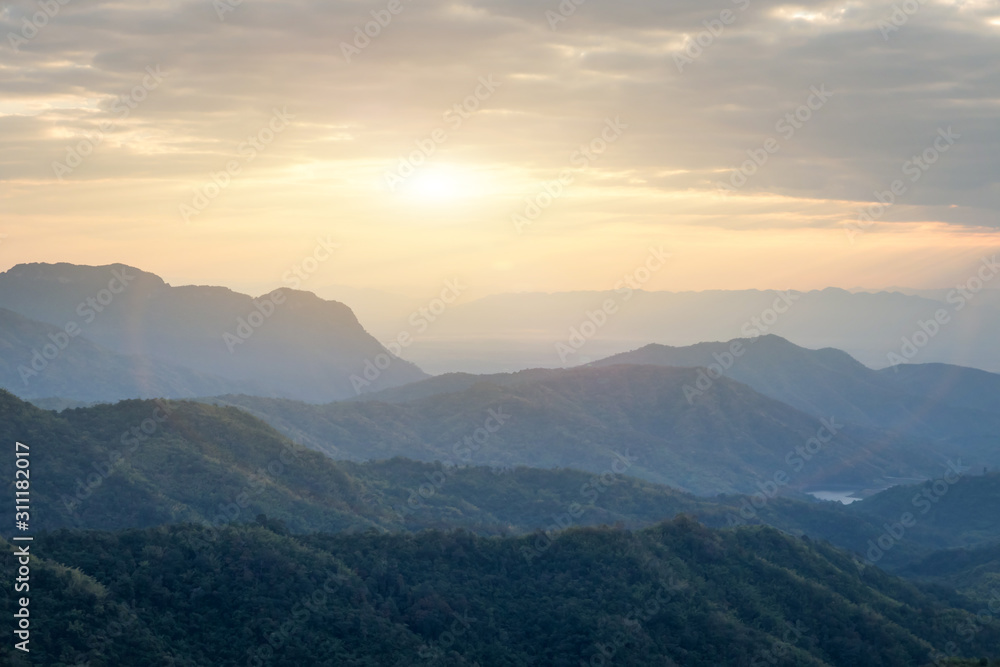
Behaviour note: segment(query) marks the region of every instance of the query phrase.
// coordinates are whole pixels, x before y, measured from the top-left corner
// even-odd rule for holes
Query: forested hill
[[[288,435],[299,438],[336,459],[367,460],[399,456],[420,460],[460,461],[480,465],[495,463],[545,468],[569,467],[601,474],[617,452],[629,452],[637,458],[628,474],[698,494],[753,493],[759,483],[782,471],[790,488],[878,488],[886,478],[920,478],[937,473],[939,453],[926,442],[854,426],[833,413],[819,417],[807,414],[727,378],[716,378],[700,396],[699,369],[633,365],[527,371],[486,378],[463,390],[420,396],[416,389],[395,394],[410,398],[402,403],[348,402],[314,405],[294,401],[245,396],[222,396],[211,400],[243,408]],[[485,426],[492,410],[504,416],[503,424],[482,439],[481,447],[472,452],[454,446]],[[794,453],[816,435],[830,439],[828,428],[836,429],[835,444],[824,448],[811,466]]]
[[[993,515],[1000,476],[960,477],[939,496],[929,482],[933,509],[924,515],[912,500],[924,487],[898,487],[851,506],[774,497],[699,497],[633,477],[628,459],[608,459],[603,473],[520,467],[464,467],[399,459],[362,463],[338,461],[294,443],[242,410],[188,402],[127,401],[55,413],[43,411],[0,390],[0,440],[25,442],[30,446],[33,475],[31,522],[39,530],[67,527],[110,530],[151,527],[175,522],[220,525],[250,522],[263,513],[295,533],[378,530],[464,529],[486,536],[560,530],[565,527],[612,524],[638,529],[684,512],[713,527],[761,523],[830,542],[862,556],[905,511],[920,519],[878,561],[879,567],[892,570],[941,548],[990,544],[1000,538],[1000,529]],[[13,480],[13,457],[0,460],[0,475]]]
[[[910,667],[929,664],[942,649],[970,656],[994,654],[1000,649],[1000,631],[956,607],[960,600],[944,600],[872,568],[860,571],[842,551],[762,527],[715,531],[681,518],[646,530],[574,529],[555,537],[483,538],[464,533],[287,535],[261,527],[232,526],[216,531],[184,525],[115,533],[58,531],[38,537],[32,583],[32,614],[43,620],[31,638],[30,665],[175,665],[187,667],[230,665],[320,666],[453,665],[671,665],[883,666]],[[15,596],[5,578],[0,613],[10,614]],[[10,642],[4,642],[0,655],[11,653]]]
[[[225,524],[251,521],[262,512],[295,532],[354,530],[404,530],[466,528],[482,534],[525,532],[548,527],[575,505],[573,525],[621,522],[633,528],[716,504],[669,488],[629,477],[625,463],[604,477],[579,471],[445,466],[399,459],[362,464],[340,461],[298,445],[242,410],[190,402],[134,400],[55,413],[43,411],[0,389],[0,439],[27,443],[33,467],[31,524],[41,530],[65,527],[112,530],[149,527],[174,522]],[[13,480],[14,458],[0,460],[0,474]]]

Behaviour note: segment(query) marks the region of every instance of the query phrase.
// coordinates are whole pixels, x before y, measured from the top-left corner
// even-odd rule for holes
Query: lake
[[[820,500],[840,502],[844,504],[850,504],[861,499],[853,496],[856,491],[839,491],[819,490],[817,491],[809,491],[808,494]]]

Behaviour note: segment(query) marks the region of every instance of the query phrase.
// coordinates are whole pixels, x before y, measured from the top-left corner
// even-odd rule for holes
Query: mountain
[[[938,549],[985,546],[1000,541],[1000,525],[991,513],[997,504],[1000,475],[949,477],[948,491],[937,496],[931,513],[921,512],[925,490],[933,494],[935,485],[897,487],[850,506],[768,495],[701,497],[635,478],[623,460],[600,473],[527,467],[446,465],[399,459],[361,463],[335,460],[291,442],[244,411],[183,401],[130,401],[54,413],[44,411],[0,391],[0,438],[29,445],[33,471],[31,523],[37,529],[74,528],[120,530],[187,522],[218,527],[249,522],[262,514],[293,532],[378,530],[395,532],[459,528],[490,536],[557,532],[565,528],[615,524],[636,530],[685,513],[714,528],[762,524],[829,542],[854,553],[858,563],[865,564],[871,541],[876,541],[909,510],[919,522],[892,539],[891,547],[869,564],[899,572]],[[13,457],[0,464],[0,473],[14,479]]]
[[[0,275],[0,305],[29,319],[77,332],[68,346],[82,345],[84,339],[120,355],[135,355],[163,364],[178,366],[227,380],[230,384],[261,388],[262,394],[322,402],[354,396],[359,392],[394,386],[428,377],[413,364],[393,356],[363,328],[349,308],[340,303],[323,300],[308,292],[282,288],[255,299],[222,287],[170,286],[157,276],[125,265],[85,266],[66,264],[19,264]],[[53,381],[66,387],[58,396],[78,400],[100,400],[89,394],[85,384],[74,387],[69,378]],[[32,347],[10,349],[7,363],[23,364],[32,358]],[[21,387],[6,385],[12,392]]]
[[[841,423],[837,413],[815,418],[722,377],[693,401],[687,390],[698,382],[698,370],[644,366],[542,370],[478,378],[455,378],[459,392],[423,396],[402,403],[344,402],[318,406],[246,396],[220,397],[212,401],[242,407],[283,432],[337,459],[368,460],[402,457],[484,465],[527,465],[535,467],[571,467],[600,474],[623,456],[631,457],[626,474],[701,494],[757,491],[759,484],[801,489],[846,485],[850,488],[884,488],[887,478],[923,478],[936,471],[939,457],[923,443]],[[421,383],[397,392],[418,396]],[[838,432],[828,447],[819,438],[831,442],[829,427]],[[502,426],[497,424],[494,413],[505,415]],[[425,381],[437,388],[439,379]]]
[[[548,369],[528,369],[514,373],[505,373],[486,375],[480,375],[468,373],[448,373],[398,387],[363,394],[347,400],[359,402],[374,401],[386,403],[399,404],[433,396],[463,392],[480,382],[491,382],[504,385],[521,381],[530,377],[545,377],[548,373]]]
[[[969,465],[1000,465],[996,433],[1000,432],[1000,375],[974,369],[938,364],[907,364],[877,371],[868,368],[840,350],[831,349],[809,350],[772,334],[756,338],[706,343],[685,347],[672,347],[654,344],[594,362],[590,366],[599,367],[620,364],[647,364],[676,367],[701,367],[745,383],[761,393],[815,416],[834,415],[850,423],[935,440],[943,457],[964,457]]]
[[[653,342],[684,347],[698,342],[777,334],[807,348],[839,348],[873,369],[891,365],[890,353],[914,363],[939,362],[1000,372],[1000,351],[995,344],[995,332],[1000,330],[1000,290],[986,289],[976,292],[948,289],[918,294],[894,292],[855,293],[835,288],[808,291],[746,290],[709,290],[698,292],[645,291],[622,285],[616,290],[549,293],[529,292],[491,295],[453,306],[406,350],[407,358],[436,375],[451,372],[499,373],[535,367],[560,367],[583,364]],[[920,343],[904,356],[904,340]],[[925,341],[921,322],[935,333]],[[944,322],[940,327],[931,322],[940,311]],[[397,330],[378,331],[379,336],[394,336]]]
[[[566,523],[570,505],[580,506],[571,519],[573,525],[624,524],[634,528],[717,505],[687,494],[620,474],[600,478],[582,471],[466,467],[458,468],[401,459],[362,464],[339,461],[291,442],[244,411],[190,402],[133,400],[54,413],[41,410],[0,390],[0,439],[27,444],[37,478],[32,485],[32,525],[42,530],[66,527],[114,530],[155,526],[179,521],[221,525],[249,521],[263,513],[296,532],[327,530],[463,528],[487,535],[530,532]],[[14,480],[14,457],[0,464],[1,473]]]
[[[874,566],[906,576],[930,578],[932,574],[951,575],[951,571],[941,568],[939,563],[971,553],[987,552],[1000,544],[1000,520],[996,512],[1000,498],[1000,473],[973,474],[942,470],[936,479],[913,485],[899,485],[849,505],[833,502],[811,503],[785,497],[718,497],[691,512],[704,524],[715,526],[768,525],[792,534],[825,540],[856,555],[860,567]],[[926,561],[931,569],[923,570],[919,564]],[[968,579],[973,581],[975,573],[969,573]]]
[[[118,354],[93,343],[81,336],[70,338],[62,328],[28,319],[10,310],[0,308],[0,386],[29,399],[82,396],[89,402],[111,402],[128,398],[175,398],[204,396],[235,391],[240,392],[266,393],[252,382],[235,381],[156,360],[146,356]],[[58,402],[72,404],[73,398]]]
[[[461,528],[482,535],[528,534],[541,530],[559,530],[568,526],[620,525],[630,528],[642,528],[683,513],[694,515],[720,515],[737,511],[738,503],[703,498],[621,474],[602,476],[571,469],[543,469],[524,467],[454,467],[397,458],[391,460],[360,463],[340,462],[335,463],[366,487],[367,492],[363,499],[390,508],[399,515],[399,523],[408,530],[431,528],[446,530]]]
[[[5,392],[0,392],[0,438],[27,444],[36,478],[32,480],[32,523],[41,530],[76,526],[88,528],[113,529],[150,526],[173,522],[247,521],[262,512],[284,521],[294,530],[338,530],[393,523],[389,512],[361,501],[364,488],[325,456],[295,445],[243,411],[187,402],[128,400],[117,404],[67,410],[58,414],[41,410]],[[9,479],[15,479],[12,456],[0,466]]]
[[[810,414],[835,414],[848,421],[869,426],[882,425],[882,420],[868,416],[873,404],[880,405],[887,401],[884,388],[874,380],[875,373],[842,351],[833,349],[811,350],[793,344],[773,334],[754,338],[744,338],[723,342],[706,342],[684,347],[676,347],[654,344],[589,363],[594,367],[628,364],[643,364],[674,367],[703,367],[749,385],[759,392]]]
[[[70,664],[287,665],[409,665],[433,662],[450,665],[657,665],[899,666],[930,665],[947,645],[968,658],[1000,652],[1000,629],[976,623],[975,608],[961,598],[927,591],[872,569],[860,573],[847,556],[833,548],[764,528],[716,532],[683,518],[639,532],[604,529],[572,529],[545,541],[536,536],[486,540],[466,533],[287,535],[278,527],[231,526],[215,531],[187,525],[115,533],[63,531],[41,535],[32,546],[31,618],[45,619],[32,634],[30,665],[46,666]],[[10,617],[16,609],[10,578],[1,583],[0,611]],[[0,651],[11,665],[28,664],[14,657],[10,641]],[[968,642],[955,639],[972,627]]]
[[[910,564],[900,571],[909,578],[930,582],[959,592],[986,605],[986,611],[993,614],[1000,603],[1000,544],[975,548],[960,548],[937,551],[917,562]]]
[[[919,562],[937,563],[962,554],[964,550],[988,550],[1000,544],[1000,521],[995,510],[1000,504],[1000,473],[980,474],[959,473],[954,469],[940,471],[935,479],[914,485],[900,485],[846,506],[833,503],[807,504],[784,498],[775,498],[759,509],[744,502],[738,517],[750,516],[750,521],[732,521],[724,511],[729,526],[760,522],[791,532],[826,540],[857,555],[861,567],[874,566],[909,576],[929,576],[935,569],[922,570]],[[700,520],[719,525],[721,521],[701,515]]]
[[[902,364],[890,369],[884,369],[879,372],[879,379],[886,385],[908,393],[915,393],[931,401],[958,407],[990,412],[1000,412],[1000,374],[983,371],[978,369],[937,363],[925,364]]]
[[[877,522],[897,522],[902,514],[908,512],[914,516],[915,525],[906,529],[910,539],[939,548],[979,545],[991,541],[1000,541],[1000,520],[995,509],[1000,507],[1000,473],[958,475],[953,471],[943,471],[935,479],[918,485],[899,486],[852,504],[849,508],[852,512],[872,518]]]

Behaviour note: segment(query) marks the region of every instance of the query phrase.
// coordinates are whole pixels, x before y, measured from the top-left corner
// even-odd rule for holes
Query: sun
[[[471,180],[467,173],[453,166],[434,165],[419,169],[409,178],[402,189],[408,194],[416,198],[432,201],[443,201],[459,199],[471,195],[473,190]]]

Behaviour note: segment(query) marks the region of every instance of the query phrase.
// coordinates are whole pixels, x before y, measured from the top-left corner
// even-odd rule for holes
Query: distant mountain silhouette
[[[591,363],[594,368],[625,363],[678,367],[703,367],[744,383],[765,395],[817,416],[834,414],[851,423],[936,440],[943,456],[964,456],[999,464],[1000,420],[1000,375],[946,364],[906,364],[877,371],[868,368],[838,349],[808,350],[773,334],[756,338],[674,347],[654,344]],[[732,349],[743,350],[741,355],[733,356]]]
[[[394,386],[428,377],[413,364],[388,355],[384,347],[363,328],[349,308],[340,303],[323,300],[310,293],[284,288],[255,299],[222,287],[190,286],[172,287],[157,276],[120,264],[99,267],[64,264],[21,264],[0,275],[0,306],[30,319],[63,329],[75,327],[76,334],[68,347],[85,347],[89,341],[119,355],[136,355],[149,360],[146,366],[155,379],[155,368],[183,367],[255,393],[321,402],[353,396],[360,392]],[[3,349],[2,358],[8,368],[29,363],[37,346],[49,341],[30,337]],[[63,387],[60,397],[81,400],[103,399],[105,395],[90,393],[86,383],[77,384],[70,377],[49,379],[54,388]],[[23,382],[3,385],[15,392],[23,390]],[[169,387],[171,382],[152,379],[151,383]],[[60,372],[55,364],[47,372]],[[197,388],[192,381],[184,387]]]
[[[952,288],[909,294],[888,291],[852,293],[838,288],[805,291],[747,290],[708,290],[697,292],[642,291],[623,288],[619,290],[546,293],[529,292],[490,295],[451,307],[447,315],[407,350],[407,357],[434,374],[453,372],[498,373],[534,367],[560,367],[584,364],[655,341],[676,346],[774,333],[809,348],[837,347],[874,369],[890,365],[890,353],[900,356],[904,338],[922,343],[906,361],[914,363],[949,363],[1000,373],[1000,349],[994,341],[1000,327],[1000,289],[986,289],[966,296]],[[949,319],[926,341],[920,323],[932,320],[941,309]],[[562,356],[556,346],[586,329],[585,344]],[[611,300],[615,312],[605,317],[601,306]],[[777,301],[782,313],[772,310]],[[601,323],[596,327],[588,314]]]
[[[147,356],[117,354],[80,336],[69,339],[62,328],[28,319],[10,310],[0,307],[0,386],[29,399],[56,397],[79,398],[86,402],[112,402],[129,398],[187,398],[234,391],[252,392],[266,395],[267,391],[253,383],[232,380],[152,359]],[[53,402],[67,404],[65,399]]]

